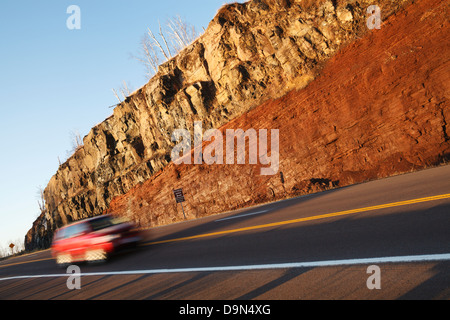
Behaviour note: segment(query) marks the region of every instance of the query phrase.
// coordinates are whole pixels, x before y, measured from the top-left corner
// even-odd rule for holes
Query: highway
[[[112,257],[107,263],[96,265],[80,264],[80,289],[70,290],[67,285],[69,274],[55,265],[48,250],[0,261],[0,300],[228,300],[325,300],[450,299],[450,166],[448,165],[276,202],[162,227],[146,229],[146,240],[137,250]],[[370,266],[378,266],[376,281],[381,287],[369,288],[372,274]]]

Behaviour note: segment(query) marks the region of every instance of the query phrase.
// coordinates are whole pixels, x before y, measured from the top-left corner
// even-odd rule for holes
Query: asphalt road
[[[46,300],[50,299],[135,300],[177,300],[188,299],[203,300],[218,299],[222,300],[373,299],[450,299],[450,166],[439,167],[282,201],[148,230],[146,241],[135,251],[121,254],[102,265],[79,265],[81,273],[80,289],[70,290],[67,285],[69,275],[55,264],[48,250],[0,262],[0,299]],[[369,283],[381,285],[376,288],[369,288]],[[368,267],[376,265],[377,271]]]

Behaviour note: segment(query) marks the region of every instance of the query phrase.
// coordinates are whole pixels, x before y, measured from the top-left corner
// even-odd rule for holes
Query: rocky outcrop
[[[25,240],[27,250],[45,247],[49,244],[53,231],[58,227],[72,221],[102,213],[109,208],[113,199],[166,174],[172,148],[171,134],[175,129],[182,128],[192,129],[194,121],[202,121],[203,129],[218,128],[254,109],[269,99],[277,99],[294,89],[303,89],[316,78],[324,64],[341,49],[368,32],[366,25],[366,9],[373,3],[365,0],[360,1],[255,0],[242,4],[231,4],[221,8],[202,36],[178,55],[161,66],[156,76],[114,109],[113,115],[92,129],[83,140],[84,145],[57,170],[45,190],[46,211],[34,223]],[[410,1],[379,0],[378,4],[382,9],[382,18],[386,19]],[[331,139],[330,133],[320,130],[313,135],[319,140],[328,139],[327,149],[336,148],[343,139],[338,137],[338,130],[345,129],[335,124],[335,138]],[[135,204],[144,207],[146,202],[157,203],[158,197],[169,197],[162,190],[155,197]],[[252,202],[243,192],[241,199],[231,200],[233,207]],[[330,165],[323,158],[323,163],[316,162],[309,170],[323,170]],[[314,106],[310,106],[302,115],[311,114],[310,122],[314,123]],[[341,159],[353,153],[342,150],[333,157]],[[207,194],[198,193],[204,204],[208,203]],[[353,124],[346,124],[354,127],[363,116],[352,118]],[[323,90],[314,94],[329,96],[330,91]],[[368,146],[372,141],[360,140],[361,146]],[[302,181],[297,181],[297,189],[301,190]],[[195,216],[205,214],[199,208]],[[159,219],[148,218],[152,223]],[[216,213],[223,205],[217,205]],[[353,74],[351,69],[344,74]],[[173,216],[174,211],[166,216]]]
[[[450,159],[450,110],[448,101],[450,92],[449,29],[448,18],[450,3],[438,0],[421,0],[384,23],[382,29],[374,32],[346,47],[328,62],[318,77],[302,90],[293,90],[281,98],[270,100],[223,126],[221,130],[242,128],[243,130],[264,128],[279,129],[280,168],[277,174],[272,176],[260,175],[259,165],[169,165],[159,174],[112,201],[109,211],[128,216],[144,226],[155,226],[184,220],[180,206],[175,203],[172,189],[183,188],[186,200],[184,208],[188,218],[197,218],[211,214],[262,203],[407,172],[439,164]]]

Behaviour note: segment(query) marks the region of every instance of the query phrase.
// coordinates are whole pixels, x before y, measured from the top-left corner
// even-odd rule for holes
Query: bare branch
[[[119,103],[123,103],[122,102],[114,88],[112,90],[117,99],[118,99]]]
[[[43,188],[40,186],[39,186],[37,191],[37,195],[38,199],[37,200],[39,208],[41,214],[45,212],[46,208],[45,207],[44,188]]]
[[[83,140],[80,134],[77,130],[72,130],[70,133],[71,140],[72,144],[72,150],[71,150],[73,153],[80,149],[83,145]]]
[[[165,44],[166,48],[168,52],[168,55],[171,59],[172,55],[170,51],[170,49],[168,45],[165,37],[163,32],[162,31],[161,25],[159,21],[158,20],[159,26],[159,34],[160,36],[163,40]],[[166,59],[169,60],[169,59],[170,58]]]
[[[148,27],[147,32],[142,39],[140,51],[138,56],[131,56],[145,66],[148,79],[158,72],[158,68],[162,62],[167,61],[187,46],[191,44],[198,36],[198,34],[195,30],[195,27],[183,21],[180,16],[176,16],[168,21],[164,28],[159,21],[159,29],[158,38]]]
[[[153,41],[155,45],[159,48],[161,52],[164,56],[166,60],[166,61],[170,59],[170,55],[169,57],[168,55],[158,40],[149,28],[148,29],[148,33],[150,37]]]
[[[122,91],[127,95],[125,96],[129,96],[131,93],[128,87],[126,82],[124,80],[123,82],[123,89]]]

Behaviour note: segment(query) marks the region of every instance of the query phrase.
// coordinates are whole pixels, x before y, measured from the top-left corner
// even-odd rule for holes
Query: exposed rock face
[[[307,103],[299,105],[307,96],[295,97],[303,93],[295,91],[284,97],[290,91],[303,89],[316,78],[322,66],[342,48],[366,33],[366,10],[372,1],[322,1],[255,0],[242,4],[234,4],[223,7],[210,24],[204,35],[174,58],[161,66],[158,74],[115,109],[113,115],[92,129],[84,139],[84,146],[63,164],[51,179],[44,193],[47,210],[34,223],[25,240],[27,250],[48,247],[53,231],[58,227],[71,221],[103,213],[117,196],[136,193],[139,185],[154,185],[148,195],[125,200],[129,203],[148,210],[145,216],[139,216],[133,206],[127,208],[124,212],[144,223],[158,224],[176,220],[176,208],[172,203],[171,184],[165,179],[183,179],[193,188],[197,184],[197,202],[190,203],[197,208],[192,215],[198,216],[223,210],[262,200],[280,198],[280,190],[286,190],[284,196],[305,192],[312,182],[345,184],[344,179],[325,174],[331,167],[348,175],[368,167],[375,173],[381,161],[388,159],[385,150],[402,143],[394,135],[392,144],[378,144],[381,140],[375,135],[368,135],[367,129],[379,131],[397,127],[396,123],[385,124],[378,112],[391,112],[374,106],[362,90],[377,88],[380,74],[388,76],[407,53],[382,53],[387,63],[375,70],[369,69],[363,79],[355,73],[363,63],[347,59],[347,65],[336,71],[342,78],[338,80],[321,75],[323,88],[312,91]],[[280,135],[280,145],[289,148],[282,151],[281,178],[271,177],[266,181],[259,177],[246,177],[240,170],[246,166],[222,166],[219,170],[203,166],[181,167],[169,166],[172,147],[171,134],[176,128],[192,128],[195,120],[203,121],[203,129],[218,128],[236,118],[235,129],[259,125],[263,128],[277,128],[287,111],[301,122],[292,122],[290,129],[279,128],[289,133],[289,137]],[[377,93],[385,95],[396,83],[401,105],[406,89],[408,99],[427,105],[425,99],[431,99],[433,104],[446,102],[430,88],[428,79],[417,80],[410,89],[403,88],[402,80],[391,78],[392,85]],[[420,150],[410,144],[425,138],[439,121],[448,131],[446,109],[442,107],[424,122],[420,122],[416,114],[410,114],[412,140],[402,141],[412,150]],[[383,21],[410,1],[379,0]],[[336,109],[350,114],[346,120],[324,122],[317,116],[328,111],[328,118],[336,118],[330,113]],[[349,83],[363,82],[367,86],[357,89],[358,97],[348,96],[342,89]],[[206,192],[206,187],[228,196],[229,204],[219,201]],[[352,136],[351,128],[359,127],[361,121],[369,124],[361,137]],[[307,128],[311,129],[300,134],[305,139],[289,146],[288,138]],[[280,98],[284,105],[277,109],[268,104],[260,106],[267,100]],[[361,154],[372,148],[381,149],[380,155],[367,154],[362,161]],[[367,103],[355,110],[350,107],[360,98]],[[403,156],[401,162],[415,165],[417,161]],[[403,117],[411,111],[399,108],[396,116]],[[238,184],[251,190],[236,193],[234,189]],[[420,155],[420,164],[432,162],[431,158]],[[328,156],[316,156],[314,161],[309,158],[319,150]],[[207,171],[216,176],[214,181],[203,176]],[[341,92],[340,100],[334,99],[334,91]],[[427,1],[437,7],[444,1]],[[439,151],[448,144],[448,139],[442,142]],[[200,185],[199,178],[211,181]],[[431,149],[430,153],[435,159],[437,151]],[[363,178],[355,173],[354,182]],[[110,207],[123,210],[123,197],[122,206]],[[368,56],[366,63],[372,60],[374,56]],[[313,102],[315,96],[324,99]],[[227,187],[225,192],[216,185]],[[247,167],[250,173],[254,171],[254,167]],[[423,109],[425,115],[431,110]],[[263,122],[275,118],[274,122]],[[440,13],[431,11],[434,16]]]
[[[333,57],[327,64],[320,75],[303,90],[294,90],[279,99],[270,100],[223,126],[221,130],[241,128],[245,129],[279,128],[280,166],[278,174],[271,176],[261,176],[258,165],[169,165],[159,174],[111,202],[109,211],[126,215],[137,220],[144,226],[154,226],[183,220],[180,206],[175,204],[172,188],[184,188],[186,201],[184,207],[189,219],[260,203],[389,176],[437,164],[450,159],[450,109],[448,101],[450,89],[450,63],[448,55],[450,47],[448,18],[450,3],[437,0],[423,0],[416,3],[386,22],[380,31],[376,31],[348,46]]]

